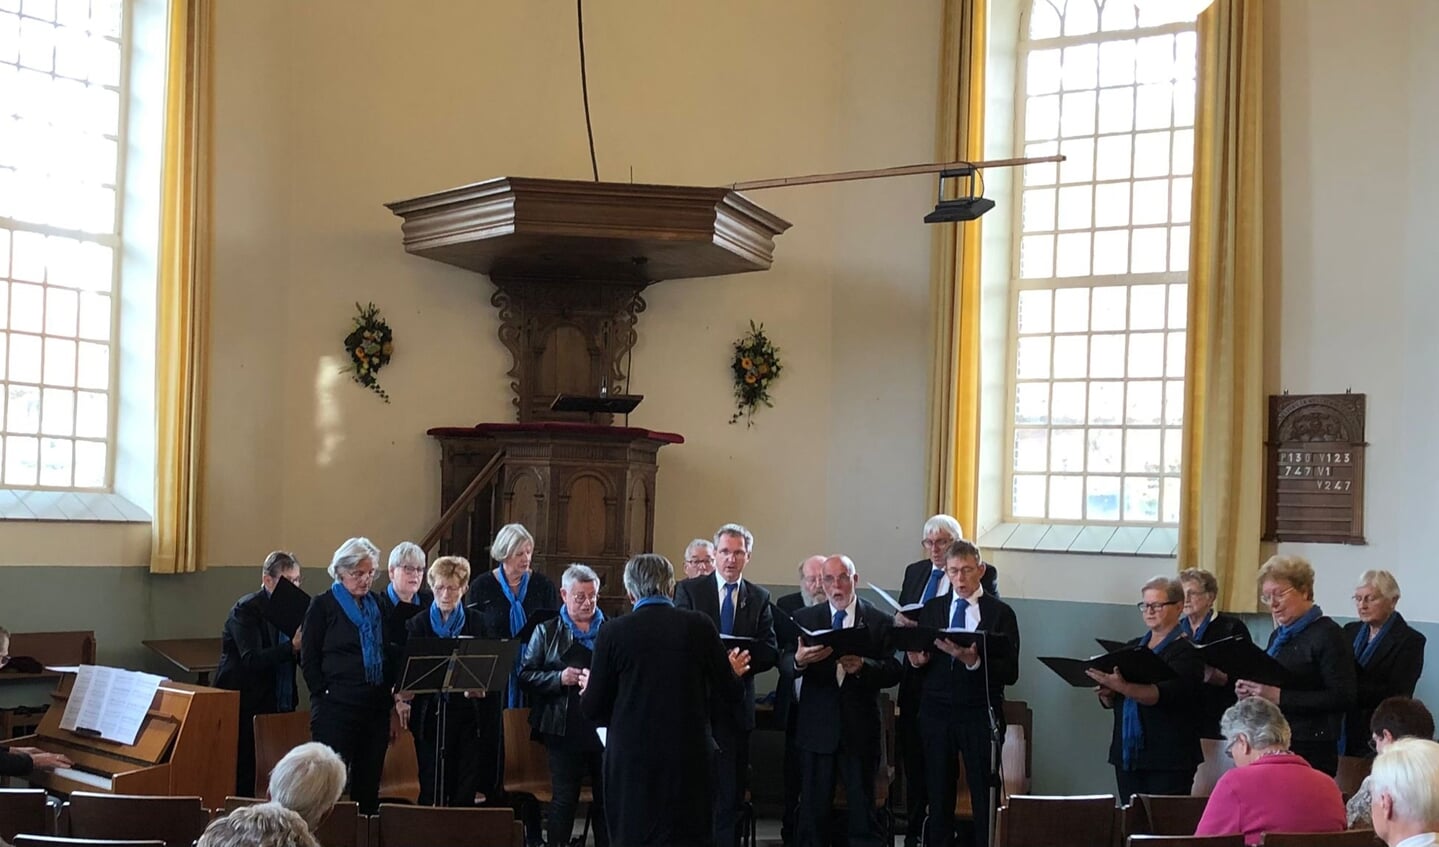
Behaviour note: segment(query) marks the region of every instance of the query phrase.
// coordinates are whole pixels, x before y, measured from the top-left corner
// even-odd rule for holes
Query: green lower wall
[[[151,575],[141,567],[5,567],[7,589],[0,625],[12,631],[91,629],[96,632],[100,662],[169,675],[176,669],[140,644],[145,639],[216,636],[235,599],[259,586],[259,568],[218,568],[197,574],[178,576]],[[1142,627],[1131,605],[1011,599],[1023,633],[1020,682],[1007,693],[1010,698],[1026,700],[1035,712],[1034,790],[1041,793],[1070,794],[1114,791],[1113,773],[1105,761],[1112,722],[1089,690],[1069,687],[1036,660],[1039,655],[1084,656],[1098,651],[1094,637],[1121,639],[1136,636]],[[756,795],[767,793],[780,769],[765,762],[779,749],[765,738],[756,746]],[[45,694],[18,686],[0,686],[0,705],[39,701]],[[1418,697],[1439,705],[1439,673],[1431,673],[1420,681]],[[1272,628],[1268,616],[1247,616],[1251,631],[1261,642]],[[1439,624],[1410,621],[1434,645],[1439,643]],[[775,686],[773,671],[761,679],[756,689],[767,692]],[[771,592],[788,593],[793,587],[772,585]]]

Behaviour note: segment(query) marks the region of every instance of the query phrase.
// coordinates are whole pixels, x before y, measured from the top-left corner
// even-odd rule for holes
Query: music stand
[[[411,693],[436,694],[436,718],[433,806],[448,805],[445,793],[445,745],[449,694],[494,690],[497,674],[501,690],[522,646],[520,642],[511,640],[478,639],[464,636],[456,638],[409,638],[406,644],[404,668],[398,690]]]

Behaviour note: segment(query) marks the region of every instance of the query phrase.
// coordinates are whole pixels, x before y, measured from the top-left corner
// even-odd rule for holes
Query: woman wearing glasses
[[[1314,570],[1306,559],[1296,556],[1272,556],[1257,573],[1262,603],[1270,608],[1276,627],[1270,637],[1267,650],[1290,674],[1290,681],[1282,687],[1241,679],[1234,686],[1238,698],[1260,697],[1280,707],[1292,731],[1291,750],[1331,777],[1337,773],[1339,737],[1344,714],[1356,704],[1356,667],[1351,647],[1339,625],[1325,615],[1313,598]]]
[[[1391,572],[1383,570],[1370,570],[1361,575],[1353,596],[1358,620],[1343,626],[1345,639],[1351,643],[1357,671],[1357,698],[1354,708],[1346,714],[1340,750],[1341,755],[1372,757],[1375,751],[1367,744],[1372,714],[1379,703],[1391,697],[1411,698],[1423,668],[1426,637],[1408,625],[1396,608],[1401,592]]]
[[[1174,672],[1174,677],[1156,684],[1127,681],[1118,668],[1112,674],[1093,668],[1087,673],[1097,684],[1096,692],[1103,707],[1115,711],[1109,762],[1114,766],[1121,801],[1126,803],[1136,794],[1189,795],[1196,769],[1203,757],[1200,746],[1201,692],[1204,664],[1180,625],[1184,594],[1179,580],[1157,575],[1144,584],[1138,606],[1147,632],[1127,645],[1147,649],[1158,655]]]
[[[381,773],[388,743],[395,661],[389,624],[381,613],[378,596],[370,591],[381,552],[367,538],[349,538],[334,553],[328,571],[334,582],[328,591],[318,593],[311,602],[302,626],[301,667],[311,698],[311,738],[333,748],[349,766],[348,792],[364,814],[376,814]]]
[[[407,621],[429,607],[434,595],[424,587],[427,558],[423,550],[414,542],[406,541],[397,545],[389,555],[387,572],[388,582],[383,591],[378,593],[382,614],[389,618],[400,645],[404,643]]]

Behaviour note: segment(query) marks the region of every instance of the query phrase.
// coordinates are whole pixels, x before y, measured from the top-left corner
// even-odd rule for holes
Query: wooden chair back
[[[1348,797],[1352,796],[1357,793],[1364,780],[1370,773],[1373,762],[1371,758],[1348,756],[1340,756],[1338,760],[1338,767],[1335,779],[1341,793]]]
[[[998,847],[1053,847],[1060,844],[1070,847],[1112,847],[1118,840],[1119,812],[1113,795],[1054,796],[1011,795],[998,812],[994,845]]]
[[[1382,847],[1382,842],[1371,829],[1357,829],[1336,832],[1316,833],[1266,833],[1261,843],[1266,847]]]
[[[1154,835],[1138,834],[1127,836],[1127,847],[1244,847],[1243,834],[1234,834],[1210,836],[1182,835]]]
[[[397,801],[405,803],[414,803],[418,801],[420,790],[417,759],[414,738],[408,729],[400,729],[396,738],[388,747],[381,775],[379,794],[381,801]]]
[[[268,797],[269,776],[276,764],[291,750],[311,740],[310,727],[310,714],[307,710],[294,712],[254,715],[253,722],[255,753],[255,773],[254,796],[261,798]]]
[[[199,838],[211,818],[198,796],[174,797],[106,794],[74,791],[67,803],[69,828],[63,835],[80,838],[144,841],[162,841],[170,847],[186,847]]]
[[[530,709],[526,708],[505,709],[503,715],[504,737],[504,789],[507,793],[528,794],[543,804],[552,801],[552,782],[547,753],[543,745],[531,738],[529,721]]]
[[[371,847],[524,847],[523,831],[511,810],[506,808],[458,808],[381,804],[378,817],[378,843]]]
[[[367,817],[360,814],[358,804],[353,801],[339,801],[313,834],[323,847],[369,847],[369,831]],[[239,808],[264,802],[262,799],[227,796],[223,811],[227,814]]]
[[[1124,835],[1190,836],[1194,834],[1208,801],[1207,797],[1135,794],[1126,812],[1133,810],[1134,814],[1125,816],[1126,826]]]
[[[54,820],[46,801],[46,792],[42,789],[0,789],[0,840],[13,841],[17,834],[54,835]]]
[[[166,847],[165,842],[157,841],[92,839],[22,834],[16,836],[13,842],[14,847]]]

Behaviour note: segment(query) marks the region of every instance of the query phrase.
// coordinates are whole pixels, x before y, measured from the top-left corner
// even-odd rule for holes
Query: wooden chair
[[[254,715],[253,724],[255,748],[255,773],[254,796],[261,798],[268,797],[269,775],[281,758],[294,748],[311,740],[310,727],[310,714],[307,710],[285,713]]]
[[[1353,796],[1359,789],[1372,768],[1373,759],[1364,757],[1340,756],[1338,760],[1338,767],[1335,779],[1341,793],[1348,797]]]
[[[158,841],[93,839],[22,834],[16,836],[13,842],[14,847],[166,847],[165,842]]]
[[[0,789],[0,840],[13,841],[17,834],[54,835],[54,819],[47,805],[44,789]]]
[[[382,802],[414,804],[418,801],[420,790],[418,771],[418,764],[413,736],[408,729],[400,729],[396,739],[388,747],[381,776],[379,795]]]
[[[1382,847],[1382,843],[1372,829],[1358,829],[1335,832],[1319,833],[1266,833],[1261,843],[1266,847]]]
[[[1128,836],[1127,847],[1244,847],[1243,834],[1233,834],[1213,836],[1179,835],[1153,835],[1137,834]]]
[[[171,847],[188,847],[200,836],[211,819],[199,796],[173,797],[104,794],[75,791],[65,805],[68,811],[68,830],[63,835],[80,838],[125,840],[162,841]]]
[[[998,812],[994,844],[998,847],[1053,847],[1060,844],[1070,847],[1114,847],[1119,829],[1119,812],[1113,795],[1054,796],[1012,795]]]
[[[1126,810],[1124,835],[1193,836],[1209,798],[1186,795],[1175,796],[1136,794]]]
[[[509,794],[527,795],[539,804],[547,804],[553,801],[553,786],[546,749],[542,744],[532,739],[529,721],[530,708],[514,708],[503,711],[504,739],[504,791]],[[581,788],[579,803],[587,807],[583,836],[587,839],[591,823],[588,809],[593,805],[593,791],[591,786],[586,785]]]
[[[323,847],[369,847],[369,830],[367,817],[359,813],[358,803],[341,800],[336,805],[313,834]],[[229,813],[241,807],[258,804],[265,801],[257,798],[246,798],[227,796],[225,802],[224,813]]]
[[[524,847],[523,829],[509,808],[458,808],[381,804],[378,817],[378,842],[371,847]]]

